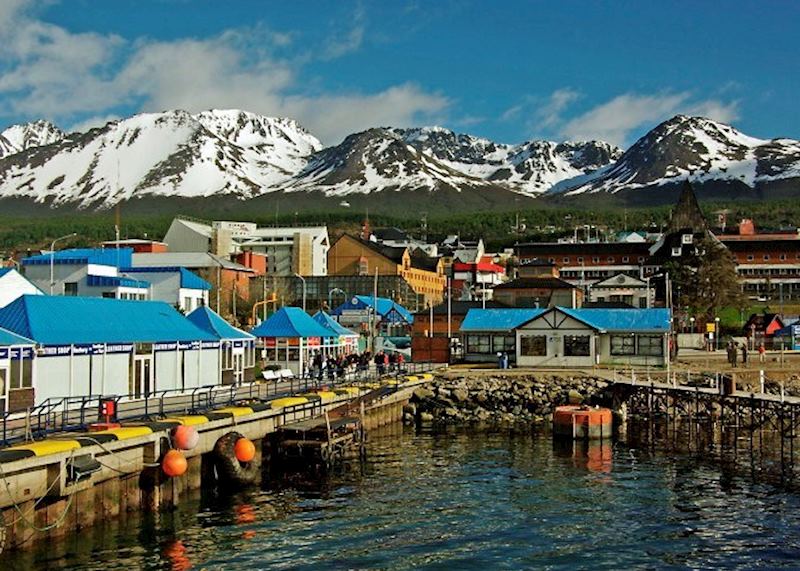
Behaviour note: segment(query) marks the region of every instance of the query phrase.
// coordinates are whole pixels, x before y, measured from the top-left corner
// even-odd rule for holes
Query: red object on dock
[[[254,459],[256,450],[253,442],[248,439],[243,437],[238,439],[235,443],[234,448],[234,453],[238,461],[245,463],[252,461]]]
[[[170,477],[177,477],[182,475],[187,471],[188,465],[187,461],[183,454],[179,451],[174,449],[168,451],[164,456],[161,464],[163,472]]]
[[[611,438],[613,428],[613,417],[611,409],[576,405],[557,406],[553,414],[553,432],[555,436],[566,437],[577,439],[590,439]]]
[[[99,422],[90,424],[88,428],[90,432],[97,432],[118,428],[122,427],[120,423],[112,422]]]

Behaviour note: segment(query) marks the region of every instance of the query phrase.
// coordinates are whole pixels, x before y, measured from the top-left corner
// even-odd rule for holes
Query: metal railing
[[[436,366],[431,363],[409,363],[400,369],[388,370],[381,375],[372,365],[367,369],[331,379],[324,375],[322,379],[310,376],[290,378],[273,381],[256,380],[238,385],[215,385],[184,389],[170,389],[151,393],[145,396],[127,395],[91,395],[71,397],[52,397],[24,411],[2,413],[0,420],[0,447],[23,441],[39,439],[54,433],[87,430],[91,424],[105,421],[100,412],[101,404],[106,401],[114,401],[116,413],[113,421],[156,421],[172,415],[196,414],[222,407],[246,403],[264,402],[299,393],[345,385],[364,387],[379,380],[396,379],[431,371]]]

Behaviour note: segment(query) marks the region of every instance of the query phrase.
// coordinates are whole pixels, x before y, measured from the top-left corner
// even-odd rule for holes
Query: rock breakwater
[[[473,423],[508,423],[523,422],[542,423],[549,422],[554,408],[559,405],[578,402],[595,403],[610,383],[604,379],[590,376],[541,374],[513,375],[474,375],[438,377],[430,383],[416,389],[410,403],[406,408],[404,418],[406,422],[432,422],[448,424]]]

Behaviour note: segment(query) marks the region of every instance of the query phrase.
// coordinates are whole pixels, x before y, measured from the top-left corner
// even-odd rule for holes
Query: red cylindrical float
[[[187,460],[181,452],[173,449],[168,451],[164,456],[161,463],[162,470],[168,477],[177,477],[182,475],[186,472],[188,467]]]
[[[553,432],[555,436],[577,439],[590,439],[611,438],[613,429],[613,418],[612,411],[606,408],[582,406],[578,405],[557,406],[553,414]]]

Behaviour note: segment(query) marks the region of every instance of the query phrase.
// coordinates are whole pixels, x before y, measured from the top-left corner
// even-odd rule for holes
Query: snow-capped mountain
[[[747,136],[730,126],[704,118],[678,115],[654,128],[628,149],[616,163],[598,170],[594,174],[564,190],[567,195],[603,192],[615,193],[675,184],[687,179],[697,183],[721,183],[754,189],[772,181],[800,177],[800,141],[788,139],[763,140]]]
[[[203,197],[217,195],[234,195],[240,198],[249,198],[262,193],[264,189],[278,186],[304,167],[309,156],[321,147],[320,142],[291,119],[274,119],[240,111],[220,111],[214,110],[193,115],[183,111],[141,114],[81,133],[72,133],[51,144],[29,148],[0,160],[0,196],[32,198],[36,201],[87,206],[110,207],[120,201],[149,195],[187,197]]]
[[[320,190],[329,196],[333,196],[384,191],[419,190],[434,191],[441,188],[460,190],[481,188],[488,189],[492,185],[481,179],[452,168],[443,162],[407,143],[403,136],[394,130],[383,128],[374,128],[363,132],[350,135],[339,145],[325,149],[315,154],[304,169],[285,186],[285,190]]]
[[[141,114],[83,132],[66,134],[47,121],[11,126],[0,134],[0,198],[64,207],[109,208],[120,202],[146,197],[248,199],[288,196],[293,202],[318,203],[317,197],[361,196],[392,191],[384,199],[414,192],[414,200],[429,200],[445,209],[471,204],[474,208],[504,207],[532,197],[570,197],[593,193],[618,193],[621,199],[634,201],[647,196],[649,203],[670,202],[673,197],[651,190],[674,185],[687,178],[724,197],[747,196],[798,195],[800,175],[800,142],[788,139],[761,140],[746,136],[732,127],[703,118],[678,116],[659,125],[625,151],[600,141],[572,142],[529,141],[518,145],[503,144],[437,127],[405,129],[375,128],[348,136],[341,144],[326,148],[294,120],[266,117],[238,110],[214,110],[193,114],[183,111]],[[413,208],[409,200],[400,200],[397,206]]]
[[[596,141],[559,143],[548,141],[530,141],[517,145],[499,144],[486,139],[460,134],[438,127],[395,129],[408,143],[424,153],[437,159],[454,170],[504,186],[521,193],[535,195],[545,192],[563,181],[592,172],[611,163],[622,155],[622,150],[603,142]]]
[[[43,120],[39,120],[32,123],[14,125],[9,127],[0,133],[0,158],[14,154],[29,148],[46,145],[57,142],[63,138],[65,134],[57,127],[48,121]]]

